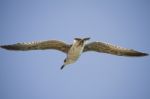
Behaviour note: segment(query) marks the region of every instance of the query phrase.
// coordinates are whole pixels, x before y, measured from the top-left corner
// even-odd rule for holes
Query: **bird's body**
[[[6,45],[0,46],[2,48],[10,50],[29,51],[27,50],[40,50],[51,49],[55,49],[63,52],[67,54],[67,56],[65,60],[64,59],[64,63],[61,68],[62,69],[67,65],[73,63],[77,61],[77,60],[83,52],[92,51],[100,52],[105,53],[107,53],[120,56],[128,56],[132,57],[145,56],[149,54],[141,52],[132,49],[128,49],[120,47],[106,43],[100,42],[93,42],[86,44],[86,41],[90,39],[91,38],[75,38],[75,40],[73,44],[72,45],[64,43],[64,42],[56,40],[52,40],[39,42],[27,43],[19,43],[10,45]]]
[[[79,45],[79,42],[77,41],[75,41],[69,50],[67,55],[66,62],[67,60],[71,63],[74,63],[80,56],[84,48],[85,44],[83,45]]]
[[[67,54],[67,57],[64,61],[64,63],[61,68],[62,69],[68,64],[70,64],[76,62],[77,60],[80,56],[83,51],[83,50],[85,46],[85,41],[90,39],[88,38],[81,39],[79,38],[75,38],[75,39],[72,45]]]

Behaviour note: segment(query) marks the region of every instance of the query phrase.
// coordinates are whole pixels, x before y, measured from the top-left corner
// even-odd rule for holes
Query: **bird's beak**
[[[65,66],[64,64],[63,64],[60,69],[62,70]]]

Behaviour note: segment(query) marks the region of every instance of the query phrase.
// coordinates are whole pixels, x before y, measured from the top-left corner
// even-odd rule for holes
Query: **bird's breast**
[[[71,47],[68,53],[67,57],[69,60],[76,61],[80,56],[83,50],[84,46],[81,46],[75,45]]]

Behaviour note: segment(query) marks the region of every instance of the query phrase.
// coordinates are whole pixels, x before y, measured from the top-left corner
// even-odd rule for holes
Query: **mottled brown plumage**
[[[107,43],[99,42],[92,42],[88,44],[84,47],[84,51],[83,52],[91,51],[95,51],[98,52],[111,54],[121,56],[144,56],[149,55],[147,53],[143,53],[143,52],[136,51],[132,49],[123,48],[118,46],[112,45]]]
[[[20,43],[9,45],[4,45],[0,47],[8,50],[17,50],[20,51],[18,50],[22,51],[35,50],[40,50],[53,49],[61,51],[65,53],[68,53],[69,48],[70,50],[71,45],[65,43],[61,41],[55,40],[51,40],[47,41],[36,42],[24,43]]]
[[[20,43],[9,45],[4,45],[0,46],[2,48],[9,50],[27,51],[30,50],[40,50],[53,49],[61,51],[67,54],[71,46],[71,44],[67,44],[61,41],[55,40],[50,40],[46,41],[37,42],[25,43]],[[100,42],[92,42],[87,44],[86,44],[84,48],[83,52],[91,51],[95,51],[98,52],[111,54],[121,56],[145,56],[149,54],[141,52],[131,49],[128,49],[120,47],[106,43]],[[81,38],[75,38],[77,40]]]
[[[34,50],[40,50],[53,49],[61,51],[67,54],[67,58],[65,59],[64,63],[61,67],[62,70],[66,65],[74,63],[80,57],[81,53],[89,51],[94,51],[98,52],[111,54],[121,56],[135,56],[133,57],[145,56],[149,54],[145,53],[133,50],[134,49],[128,49],[120,47],[106,43],[100,42],[93,42],[86,44],[86,41],[90,39],[91,38],[75,38],[75,42],[74,40],[73,44],[67,44],[61,41],[55,40],[51,40],[39,42],[22,43],[19,43],[10,45],[6,45],[0,46],[2,48],[9,50],[23,51]]]

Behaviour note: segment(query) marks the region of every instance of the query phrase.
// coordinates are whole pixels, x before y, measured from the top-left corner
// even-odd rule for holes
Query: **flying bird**
[[[121,56],[134,56],[132,57],[146,56],[149,54],[141,52],[131,49],[123,48],[118,46],[112,45],[108,43],[100,42],[93,42],[87,43],[87,41],[91,38],[74,38],[74,40],[73,44],[68,44],[61,41],[56,40],[52,40],[37,42],[23,43],[19,43],[8,45],[4,45],[0,46],[2,48],[9,50],[23,51],[34,50],[40,50],[53,49],[61,51],[67,54],[67,56],[64,61],[64,63],[61,67],[60,69],[63,69],[66,65],[71,64],[77,61],[78,58],[80,57],[81,53],[89,51],[94,51],[98,52],[111,54]]]

